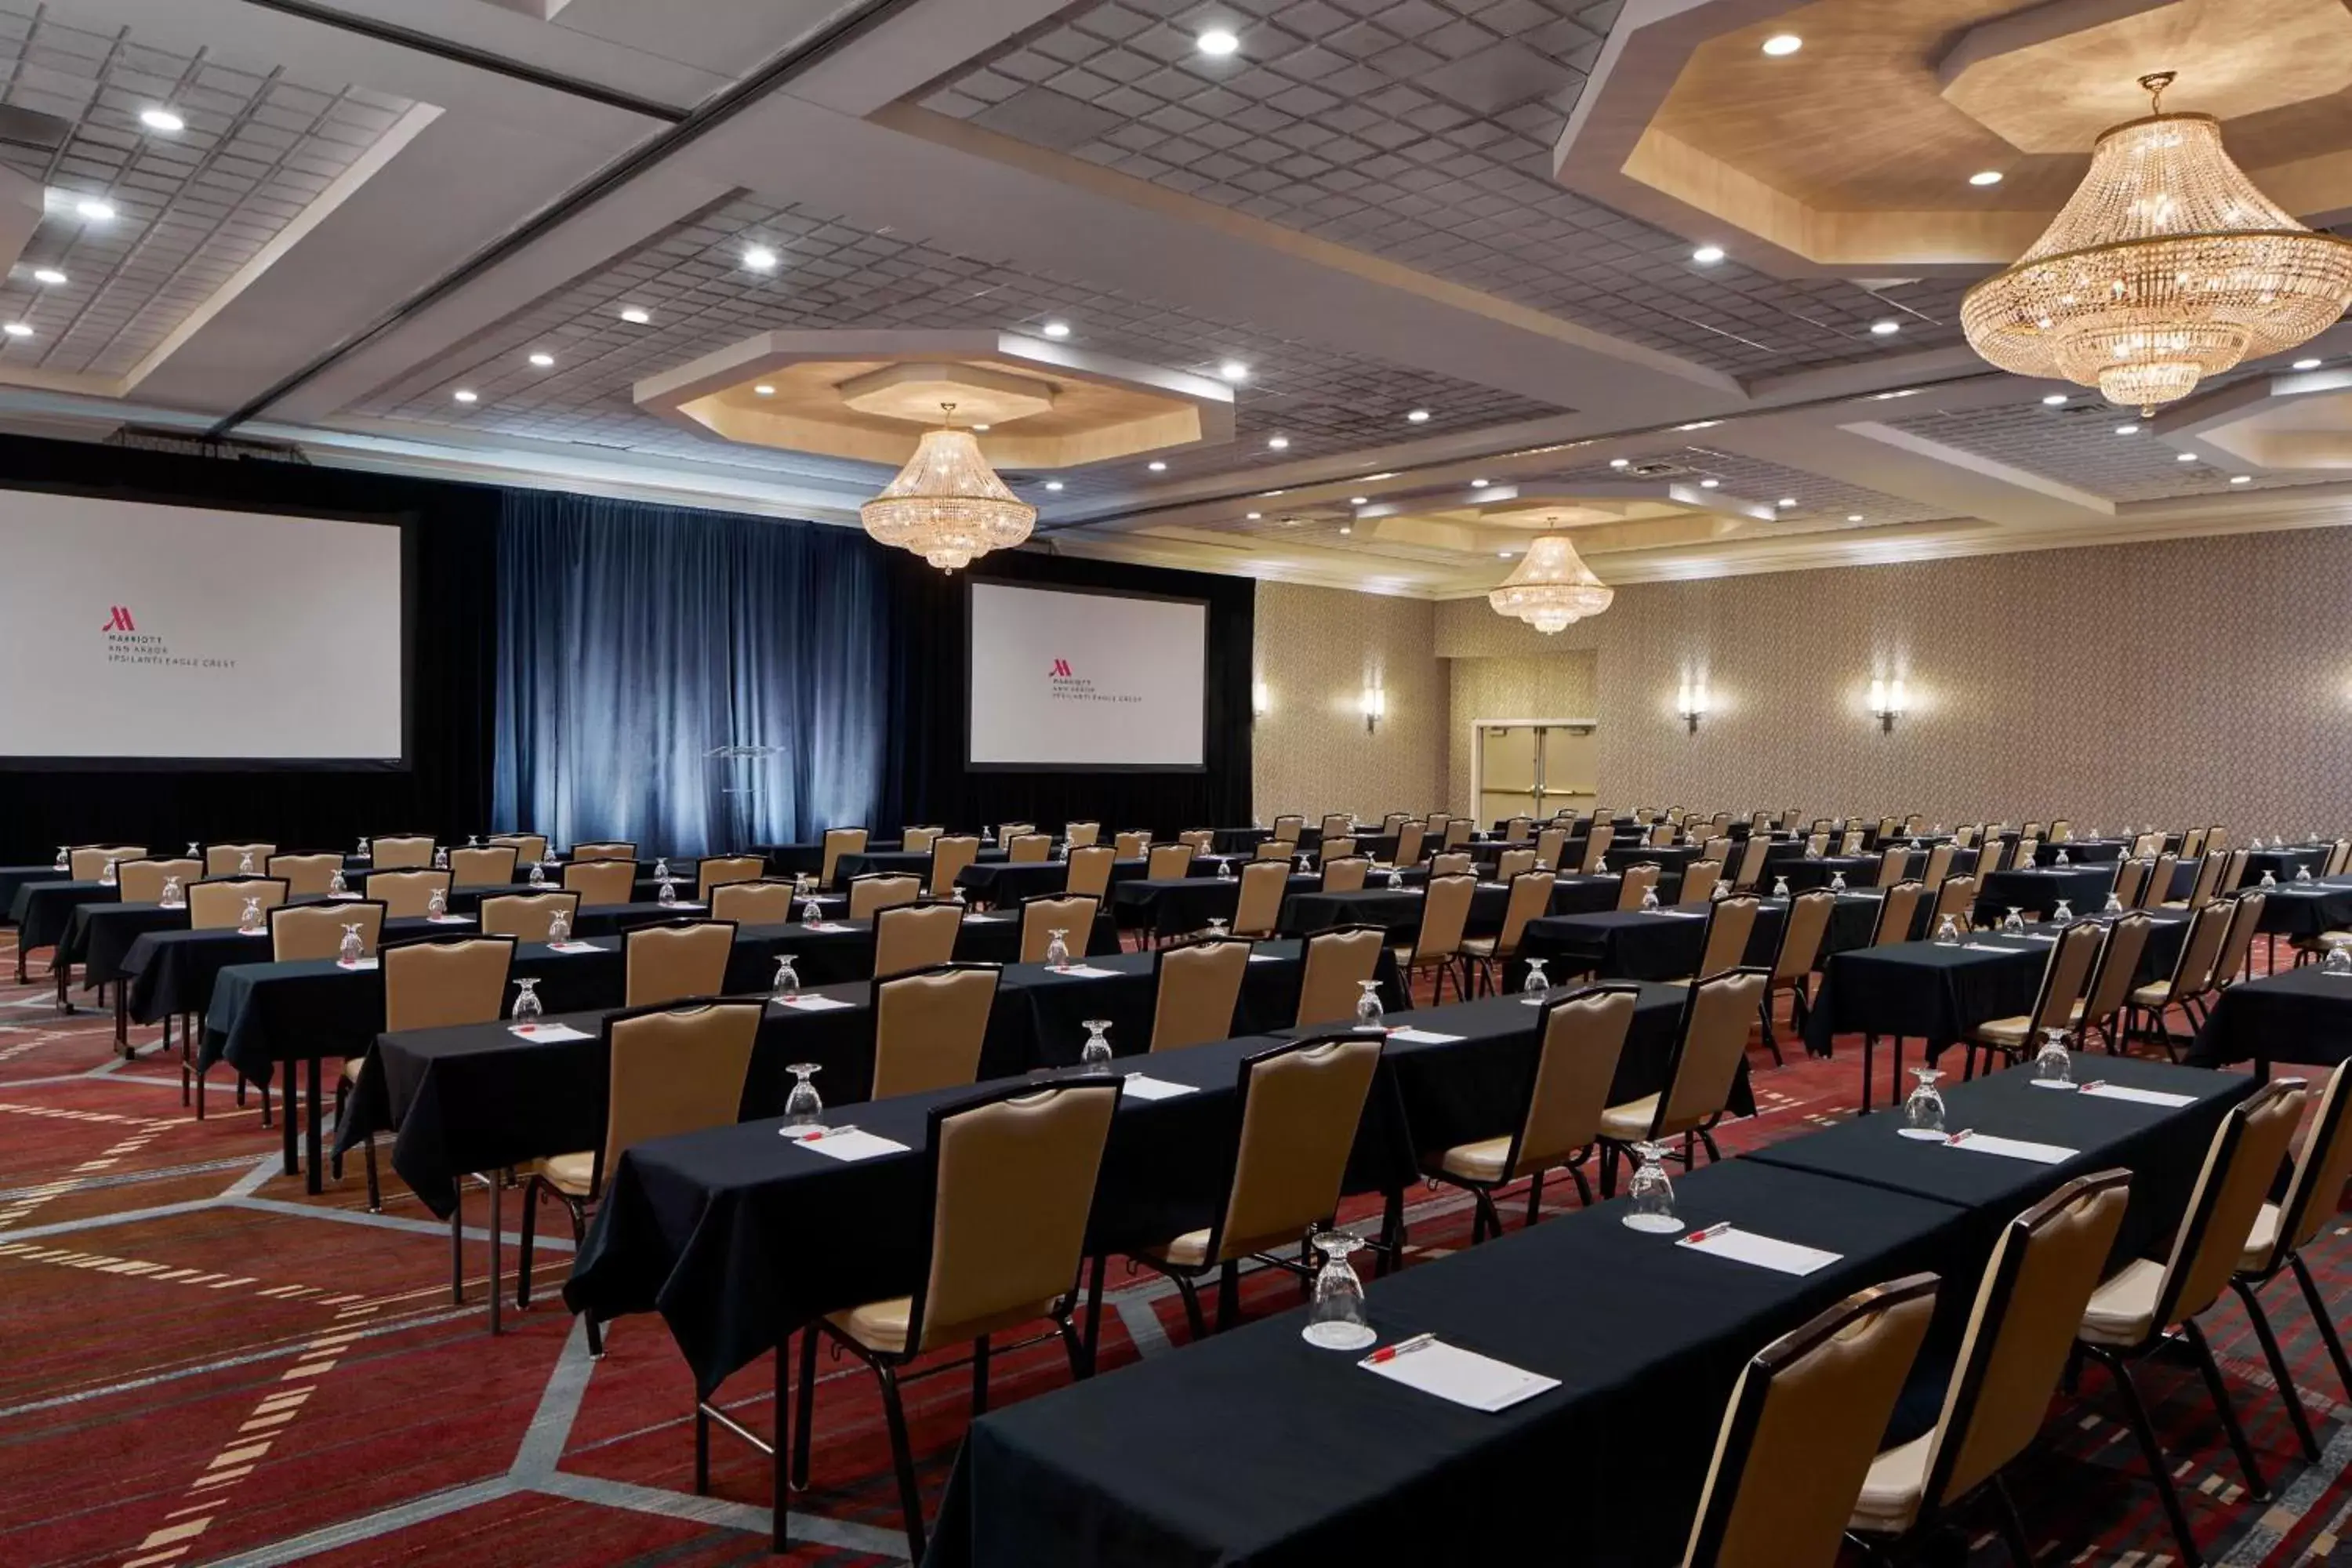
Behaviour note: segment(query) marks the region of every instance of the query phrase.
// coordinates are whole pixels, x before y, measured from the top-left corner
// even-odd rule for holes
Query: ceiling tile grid
[[[33,326],[31,337],[5,339],[6,359],[52,371],[120,374],[134,367],[364,154],[411,107],[407,101],[346,85],[301,85],[281,74],[145,47],[127,32],[99,32],[65,25],[42,10],[0,9],[0,105],[66,121],[64,140],[53,149],[0,142],[0,161],[47,187],[49,209],[0,295],[0,316]],[[185,121],[178,132],[153,132],[140,121],[142,110],[166,108]],[[106,201],[117,215],[107,222],[86,221],[74,209],[86,197]],[[43,287],[31,275],[37,267],[64,271],[68,283]]]
[[[1891,282],[1874,292],[1845,279],[1776,279],[1729,260],[1706,268],[1692,261],[1690,243],[1566,191],[1550,178],[1551,150],[1620,5],[1561,0],[1100,0],[1075,7],[935,86],[919,100],[927,108],[1265,219],[1313,234],[1734,374],[1756,374],[1872,359],[1897,343],[1912,348],[1957,342],[1958,282]],[[1201,55],[1194,36],[1211,24],[1234,26],[1242,48],[1225,60]],[[1901,334],[1874,338],[1871,322],[1898,320]]]
[[[2115,501],[2169,500],[2324,481],[2330,476],[2252,471],[2248,484],[2232,485],[2231,471],[2201,461],[2181,462],[2179,449],[2157,437],[2131,411],[2115,407],[2086,393],[2056,408],[2034,401],[1982,409],[1931,411],[1894,423],[1898,429],[1990,459],[2055,479]]]
[[[1067,322],[1071,346],[1213,378],[1229,359],[1248,367],[1236,387],[1236,440],[1227,445],[1167,453],[1167,474],[1150,474],[1140,458],[1064,477],[1070,500],[1201,473],[1218,473],[1557,415],[1561,410],[1516,395],[1302,342],[1247,322],[1211,321],[1192,312],[950,252],[897,231],[869,232],[826,215],[741,194],[554,292],[500,325],[383,388],[353,408],[358,414],[503,434],[709,458],[723,449],[739,460],[862,476],[870,468],[744,447],[688,433],[635,406],[634,383],[763,331],[824,329],[1003,329],[1040,334],[1048,320]],[[742,256],[754,246],[776,251],[780,265],[765,274],[747,268]],[[624,322],[623,309],[647,311],[647,323]],[[531,366],[531,353],[551,354],[552,367]]]

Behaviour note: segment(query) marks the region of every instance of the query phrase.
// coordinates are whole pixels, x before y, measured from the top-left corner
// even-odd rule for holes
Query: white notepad
[[[1654,915],[1682,919],[1707,919],[1707,910],[1689,910],[1675,908],[1662,908],[1654,910],[1643,911]]]
[[[842,1162],[856,1162],[895,1152],[908,1152],[908,1146],[892,1140],[862,1131],[853,1127],[841,1130],[821,1130],[813,1133],[787,1127],[782,1130],[782,1135],[813,1152]]]
[[[2146,1089],[2095,1081],[2082,1087],[2079,1092],[2084,1097],[2119,1100],[2130,1102],[2176,1108],[2188,1106],[2195,1102],[2196,1097],[2189,1094]]]
[[[2054,933],[2027,933],[2025,940],[2042,942],[2056,942],[2059,939]]]
[[[1465,1037],[1431,1031],[1410,1026],[1392,1028],[1389,1033],[1390,1039],[1404,1043],[1427,1044],[1444,1044],[1460,1042]]]
[[[380,961],[375,958],[365,958],[361,960],[352,961],[337,960],[338,966],[348,971],[372,971],[380,968]]]
[[[964,917],[965,923],[978,923],[1000,921],[1011,918],[992,913],[973,913]],[[824,929],[816,926],[810,929]]]
[[[1104,978],[1116,976],[1119,972],[1097,968],[1079,963],[1059,971],[1055,972],[1068,977],[1080,978]]]
[[[844,924],[828,921],[803,922],[802,928],[804,931],[824,933],[842,931],[851,928]]]
[[[451,925],[470,925],[475,923],[475,917],[460,914],[446,914],[439,916],[430,916],[426,917],[430,923]]]
[[[1841,1259],[1842,1254],[1792,1243],[1725,1225],[1685,1235],[1675,1244],[1678,1247],[1795,1276],[1805,1276]]]
[[[2012,953],[2025,951],[2011,948],[1997,943],[1972,941],[1962,943],[1963,950],[1969,951]]]
[[[664,907],[683,910],[699,910],[708,907],[704,902],[680,900],[671,905]]]
[[[1282,962],[1281,956],[1268,953],[1253,952],[1249,956],[1249,963]]]
[[[1150,1100],[1166,1100],[1197,1092],[1197,1086],[1154,1079],[1139,1071],[1126,1074],[1124,1092],[1128,1097]]]
[[[1976,1132],[1971,1130],[1954,1134],[1945,1141],[1947,1147],[1986,1153],[2045,1164],[2056,1164],[2074,1157],[2080,1151],[2068,1147],[2030,1141],[2005,1138]]]
[[[777,1004],[802,1011],[817,1012],[849,1008],[854,1004],[821,994],[802,994]]]
[[[1558,1387],[1559,1381],[1433,1339],[1384,1359],[1381,1351],[1357,1363],[1380,1376],[1467,1407],[1492,1414]]]
[[[602,952],[593,942],[582,940],[570,940],[547,944],[551,952],[569,955]]]
[[[510,1026],[509,1033],[525,1039],[537,1042],[584,1040],[592,1037],[588,1033],[562,1023],[538,1025],[519,1025]]]
[[[354,901],[362,900],[364,895],[360,892],[348,890],[343,892],[328,894],[328,899],[331,901]]]

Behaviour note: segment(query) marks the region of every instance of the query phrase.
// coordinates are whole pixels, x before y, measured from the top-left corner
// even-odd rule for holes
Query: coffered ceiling
[[[2158,48],[2181,78],[2168,106],[2213,110],[2282,202],[2322,227],[2352,211],[2326,109],[2352,87],[2352,29],[2310,0],[2261,0],[2266,26],[2233,29],[2221,0],[0,0],[0,163],[38,203],[0,296],[0,426],[101,438],[126,425],[291,443],[311,460],[656,497],[844,523],[888,476],[893,384],[988,386],[1044,422],[995,438],[1050,547],[1412,594],[1481,592],[1534,525],[1571,528],[1612,582],[2338,521],[2352,445],[2352,328],[2223,380],[2179,409],[2142,422],[2084,392],[1994,374],[1959,339],[1958,296],[2034,234],[2086,164],[2087,133],[2117,116],[2113,61]],[[1911,237],[1874,251],[1808,242],[1831,234]],[[1816,213],[1796,226],[1760,190]]]

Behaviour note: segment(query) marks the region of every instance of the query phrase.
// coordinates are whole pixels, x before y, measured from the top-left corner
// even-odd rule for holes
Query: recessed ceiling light
[[[1045,336],[1055,339],[1064,339],[1070,335],[1071,328],[1066,321],[1053,320],[1044,323],[1042,330]]]
[[[1500,550],[1496,552],[1498,558],[1507,559],[1511,558],[1514,552],[1508,550]]]
[[[1969,178],[1969,183],[1973,185],[1982,187],[1999,184],[2004,177],[2002,172],[1995,170],[1984,170],[1971,174]]]
[[[1417,408],[1408,412],[1406,417],[1409,422],[1417,423],[1427,422],[1431,416],[1431,412],[1424,408]]]
[[[989,431],[993,427],[988,423],[976,423],[971,428],[977,433],[984,433]]]
[[[2125,424],[2116,427],[2114,433],[2119,436],[2132,436],[2140,432],[2141,426],[2137,424]]]
[[[1350,535],[1352,531],[1350,526],[1343,524],[1338,528],[1338,532],[1342,535]]]
[[[1276,498],[1286,492],[1282,489],[1275,489],[1261,493],[1262,498]]]
[[[1855,513],[1853,514],[1847,514],[1846,521],[1851,523],[1858,523],[1864,521],[1864,514]]]
[[[757,384],[754,387],[755,395],[761,396],[773,396],[776,392],[776,387],[770,384]]]
[[[1614,469],[1621,469],[1630,467],[1630,459],[1620,458],[1610,459],[1609,466]]]
[[[116,216],[116,209],[109,203],[95,198],[79,200],[75,206],[78,215],[88,221],[96,222],[111,221]]]
[[[1233,56],[1239,48],[1238,37],[1228,29],[1217,27],[1205,30],[1196,36],[1196,46],[1201,53],[1214,58],[1223,58]]]
[[[33,333],[33,329],[30,324],[21,321],[12,321],[5,324],[5,331],[8,336],[21,338],[30,337]]]
[[[1250,367],[1245,363],[1237,360],[1225,360],[1218,366],[1218,375],[1230,383],[1239,383],[1246,381],[1250,374]]]
[[[2317,358],[2304,358],[2293,363],[2292,369],[2298,371],[2307,371],[2319,368],[2323,362]]]
[[[2233,485],[2243,485],[2251,482],[2251,476],[2242,474],[2231,477],[2229,482]]]
[[[453,392],[453,397],[458,404],[470,405],[478,401],[478,394],[472,390],[460,388]]]
[[[1719,488],[1721,480],[1712,478],[1706,478],[1700,481],[1701,488],[1711,489]]]
[[[2045,406],[2059,406],[2064,405],[2068,400],[2068,395],[2061,393],[2055,393],[2044,395],[2041,401]]]
[[[1152,460],[1148,465],[1149,470],[1154,472],[1161,472],[1166,470],[1168,465],[1163,460]]]
[[[1045,481],[1045,489],[1053,492],[1057,492],[1064,489],[1064,482],[1057,479]]]
[[[1484,478],[1475,478],[1470,481],[1474,488],[1487,488],[1491,481]]]
[[[751,247],[745,250],[742,258],[744,265],[751,270],[763,272],[774,270],[779,263],[779,258],[775,250],[763,247]]]
[[[166,132],[177,132],[185,129],[184,121],[181,116],[164,108],[155,107],[142,110],[140,115],[141,123],[152,130]]]
[[[1286,449],[1290,444],[1289,440],[1286,437],[1277,435],[1268,438],[1266,445],[1269,449],[1277,450]]]
[[[1726,253],[1722,247],[1711,244],[1696,248],[1692,254],[1692,261],[1701,265],[1712,265],[1724,259]]]
[[[1797,53],[1802,47],[1802,37],[1792,34],[1779,34],[1767,38],[1761,45],[1761,51],[1769,56],[1784,57]]]
[[[1369,504],[1369,498],[1362,496],[1353,496],[1349,499],[1349,505],[1360,507]]]
[[[1681,431],[1694,431],[1716,426],[1722,422],[1714,418],[1685,423],[1676,427]]]
[[[2197,461],[2195,453],[2184,452],[2176,455],[2176,461],[2184,463]]]
[[[1797,506],[1799,502],[1796,498],[1781,498],[1776,504],[1782,508],[1791,508]]]
[[[68,275],[61,270],[45,268],[36,269],[33,275],[36,280],[41,284],[54,286],[68,283]]]
[[[1901,327],[1900,321],[1893,319],[1884,319],[1871,322],[1869,329],[1870,332],[1874,335],[1885,336],[1894,334],[1899,331]]]
[[[1367,481],[1377,481],[1388,479],[1397,477],[1395,471],[1381,471],[1367,474],[1365,478]]]
[[[651,319],[648,311],[640,307],[625,307],[618,313],[623,321],[634,324],[648,324]]]
[[[1253,510],[1245,513],[1245,521],[1259,521],[1262,517],[1262,512]]]
[[[554,357],[550,353],[543,352],[537,352],[529,355],[528,363],[535,367],[543,369],[552,367],[555,363]]]

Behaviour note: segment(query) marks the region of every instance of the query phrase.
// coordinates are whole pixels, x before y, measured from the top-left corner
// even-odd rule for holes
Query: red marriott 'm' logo
[[[101,626],[101,631],[128,633],[136,631],[131,612],[128,607],[120,605],[110,606],[110,616],[108,621]]]
[[[1056,658],[1053,661],[1049,675],[1054,678],[1070,678],[1073,674],[1071,667],[1066,659]],[[118,611],[118,615],[123,616],[127,621],[127,612]]]

